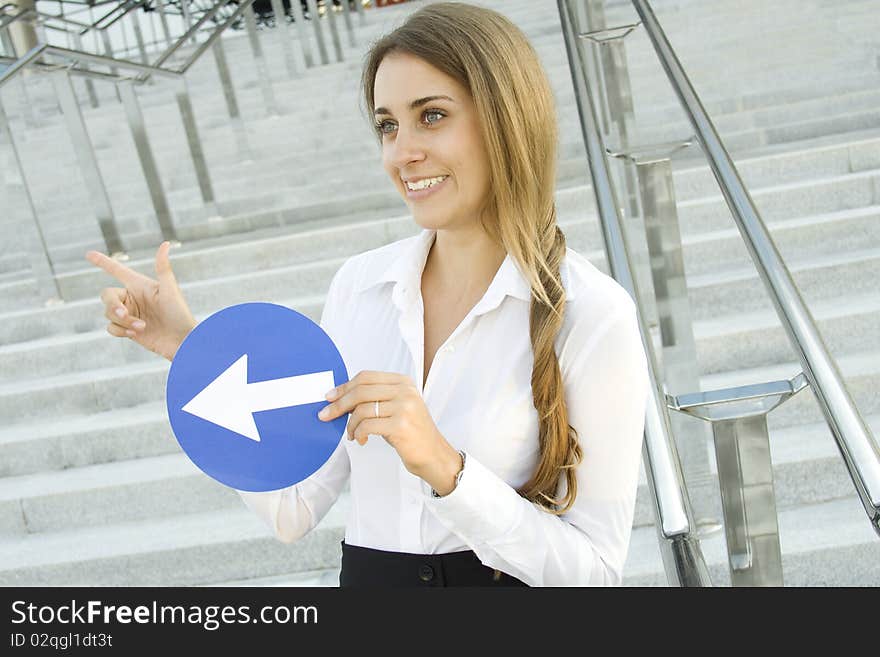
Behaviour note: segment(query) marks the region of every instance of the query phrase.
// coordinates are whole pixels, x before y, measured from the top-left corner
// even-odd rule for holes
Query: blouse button
[[[434,569],[429,565],[425,564],[420,567],[419,572],[419,576],[421,580],[426,582],[431,581],[434,577]]]

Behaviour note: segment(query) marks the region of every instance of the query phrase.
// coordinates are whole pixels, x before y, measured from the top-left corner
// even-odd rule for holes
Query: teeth
[[[434,178],[424,179],[413,183],[411,182],[406,182],[406,186],[412,191],[416,191],[421,190],[439,183],[446,179],[449,176],[443,176]]]

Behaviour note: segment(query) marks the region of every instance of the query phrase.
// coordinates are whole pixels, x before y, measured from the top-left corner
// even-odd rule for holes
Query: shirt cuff
[[[524,510],[523,503],[529,504],[507,483],[473,457],[471,453],[467,453],[466,463],[460,482],[448,495],[435,499],[428,490],[423,503],[446,528],[455,533],[469,545],[488,544],[494,540],[510,533],[519,523]]]

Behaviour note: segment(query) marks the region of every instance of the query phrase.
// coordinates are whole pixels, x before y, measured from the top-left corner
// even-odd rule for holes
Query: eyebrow
[[[455,102],[451,97],[444,95],[433,95],[414,100],[410,104],[409,108],[414,109],[427,103],[436,100],[443,99]],[[375,109],[374,114],[377,115],[391,115],[391,113],[386,107],[380,107]]]

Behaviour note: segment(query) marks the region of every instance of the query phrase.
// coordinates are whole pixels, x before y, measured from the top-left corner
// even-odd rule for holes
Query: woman
[[[338,347],[353,378],[332,393],[319,417],[328,421],[349,413],[346,436],[326,463],[309,478],[283,491],[239,494],[283,541],[296,541],[317,526],[351,478],[351,508],[343,543],[341,586],[474,585],[619,585],[631,535],[647,395],[647,370],[633,302],[623,288],[569,248],[556,223],[554,196],[557,133],[553,95],[536,54],[521,31],[495,11],[459,3],[438,3],[424,7],[370,49],[363,73],[364,97],[381,146],[383,166],[422,230],[420,234],[350,258],[332,278],[320,324]],[[130,338],[170,359],[194,322],[174,278],[165,242],[156,255],[157,282],[139,275],[93,251],[87,257],[127,285],[102,291],[111,335]]]

